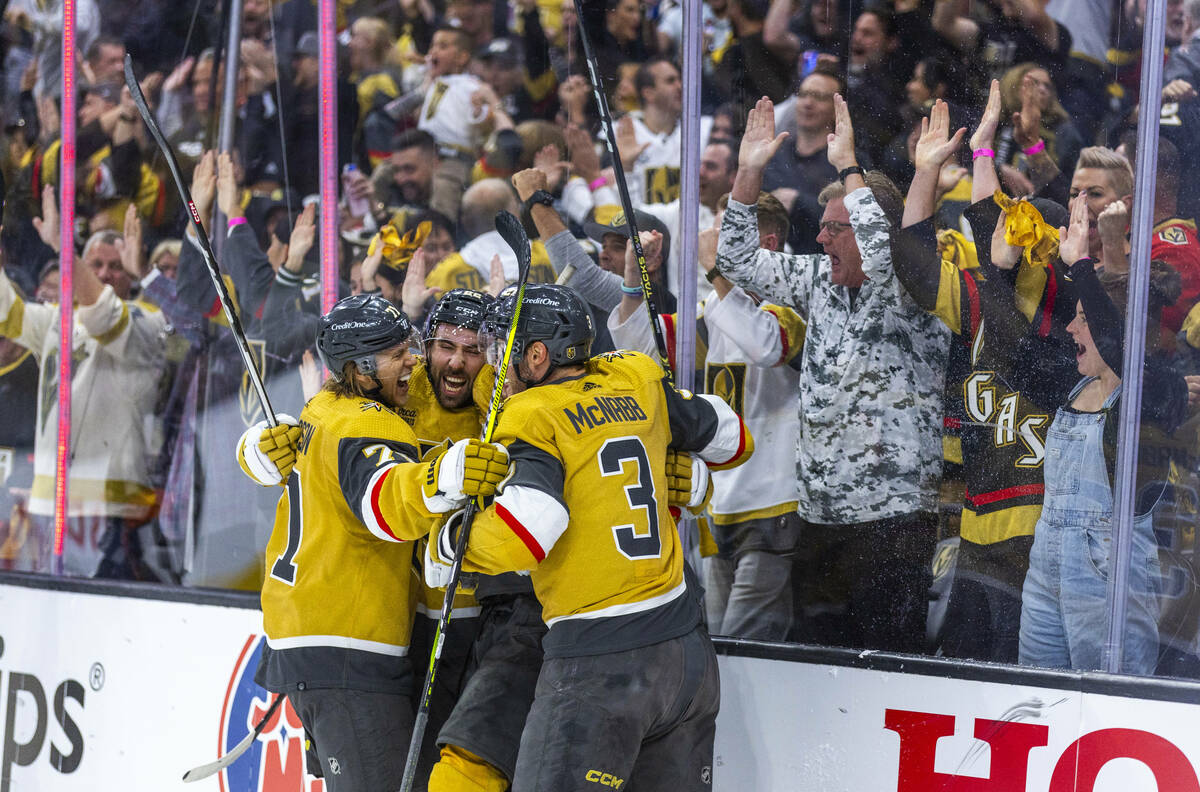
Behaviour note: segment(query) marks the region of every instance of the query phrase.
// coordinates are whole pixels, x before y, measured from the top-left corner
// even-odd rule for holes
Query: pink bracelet
[[[984,157],[995,159],[995,153],[993,149],[987,148],[981,148],[973,150],[973,160]]]
[[[589,190],[594,191],[606,185],[607,183],[607,177],[601,176],[589,183]]]
[[[1023,149],[1024,154],[1027,156],[1033,156],[1045,150],[1045,143],[1044,139],[1041,139],[1031,147]]]
[[[249,223],[245,217],[234,217],[228,219],[227,224],[227,229],[230,230],[237,226]]]

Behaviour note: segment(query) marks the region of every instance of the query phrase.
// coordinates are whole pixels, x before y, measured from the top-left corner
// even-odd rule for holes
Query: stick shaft
[[[453,605],[461,575],[461,570],[474,517],[477,511],[477,502],[473,500],[466,505],[461,528],[455,543],[455,553],[441,613],[435,631],[429,666],[427,669],[402,779],[401,792],[410,792],[414,780],[437,672],[441,657],[445,634],[452,616]],[[508,332],[504,356],[497,373],[483,435],[483,442],[491,442],[494,433],[505,381],[515,340],[526,283],[528,279],[528,266],[522,266],[513,315]],[[523,259],[518,251],[518,261]],[[432,535],[428,541],[436,541]],[[527,238],[523,245],[529,245]]]
[[[584,22],[583,0],[574,0],[580,35],[594,96],[605,135],[605,141],[610,154],[617,186],[639,270],[645,303],[649,315],[657,353],[662,367],[670,381],[673,382],[673,372],[669,362],[668,350],[659,319],[660,312],[650,280],[630,195],[616,140],[614,124],[598,72],[598,66]]]
[[[200,251],[208,270],[248,375],[264,411],[266,422],[273,427],[278,425],[261,374],[250,350],[241,322],[225,284],[189,190],[183,178],[173,151],[159,128],[133,75],[131,58],[127,54],[125,64],[125,75],[126,83],[142,118],[161,151],[171,173],[180,197],[187,208],[190,221],[195,231]]]

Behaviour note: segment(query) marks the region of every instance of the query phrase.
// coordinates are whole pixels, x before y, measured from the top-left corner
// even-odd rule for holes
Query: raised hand
[[[643,143],[638,142],[632,117],[626,114],[616,124],[616,141],[622,164],[627,169],[632,168],[634,164],[649,145],[649,142]]]
[[[564,129],[570,160],[572,171],[590,184],[600,175],[600,160],[590,135],[580,127],[572,125]]]
[[[999,84],[999,80],[992,80],[987,103],[985,109],[978,125],[970,138],[969,144],[973,150],[984,149],[993,148],[996,131],[998,127],[1001,113],[1001,100]]]
[[[561,160],[560,152],[556,144],[547,144],[534,154],[533,167],[541,171],[546,175],[548,184],[558,187],[565,180],[569,166]]]
[[[164,92],[172,92],[184,90],[187,86],[195,63],[195,57],[188,57],[183,60],[167,77],[163,84],[163,88]]]
[[[946,103],[938,99],[933,106],[930,117],[922,119],[920,135],[917,142],[914,157],[914,165],[917,170],[940,171],[942,167],[958,150],[966,133],[965,127],[958,129],[951,138],[949,131],[949,109]]]
[[[222,151],[217,160],[217,195],[218,207],[227,219],[244,216],[241,204],[241,191],[236,181],[232,158],[230,154]]]
[[[1088,237],[1090,221],[1088,208],[1082,194],[1071,200],[1069,227],[1059,227],[1059,258],[1069,266],[1089,255]]]
[[[495,254],[490,263],[490,274],[488,286],[488,293],[493,297],[498,297],[507,284],[502,261],[499,254]]]
[[[289,270],[296,272],[301,271],[305,257],[314,245],[316,236],[315,217],[315,204],[309,204],[300,214],[292,230],[287,248],[286,265]]]
[[[1006,241],[1006,213],[1002,212],[997,219],[997,223],[992,236],[990,248],[992,264],[1000,269],[1010,270],[1019,262],[1022,252],[1022,247],[1011,245]]]
[[[1117,200],[1112,202],[1101,211],[1097,217],[1097,228],[1102,244],[1110,247],[1123,246],[1126,240],[1126,235],[1129,225],[1129,209],[1123,200]]]
[[[145,264],[142,223],[135,204],[130,203],[125,213],[123,229],[123,242],[120,253],[123,269],[133,278],[139,280],[145,276],[147,268]]]
[[[738,164],[739,170],[744,169],[761,172],[790,134],[786,132],[776,134],[775,129],[774,106],[770,99],[763,96],[749,112],[744,133],[739,150]]]
[[[211,212],[216,190],[216,153],[212,150],[206,150],[194,168],[191,189],[191,194],[198,213],[203,223],[209,224],[211,220]]]
[[[55,189],[52,185],[48,184],[43,187],[42,194],[42,217],[33,217],[32,222],[42,241],[56,253],[61,253],[60,224],[59,215],[55,193]]]
[[[548,181],[545,173],[537,168],[530,168],[515,173],[511,178],[512,183],[523,203],[538,190],[548,190]]]
[[[401,290],[402,309],[411,320],[415,321],[423,315],[426,301],[440,292],[436,287],[426,287],[427,270],[424,249],[417,249],[408,264],[405,274],[405,278]]]
[[[1012,118],[1014,140],[1023,150],[1036,145],[1041,138],[1041,121],[1042,111],[1038,98],[1039,86],[1034,81],[1031,75],[1027,74],[1023,79],[1020,91],[1022,105],[1021,110],[1013,113]]]
[[[843,97],[839,94],[835,94],[834,98],[835,110],[835,131],[827,136],[827,154],[828,160],[839,172],[849,167],[857,166],[857,162],[854,144],[854,133],[848,107]]]

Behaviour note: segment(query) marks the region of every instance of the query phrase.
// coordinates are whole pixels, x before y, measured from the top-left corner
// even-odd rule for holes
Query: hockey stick
[[[666,373],[669,382],[674,383],[674,376],[669,360],[667,346],[659,320],[660,313],[649,275],[623,167],[616,142],[614,123],[598,73],[598,66],[584,22],[583,0],[574,0],[581,41],[595,99],[605,135],[605,141],[611,157],[616,182],[639,270],[646,307],[648,311],[656,348],[660,364]]]
[[[142,118],[156,142],[174,179],[179,195],[188,210],[190,221],[195,232],[201,253],[210,275],[249,377],[256,391],[269,426],[275,427],[277,422],[260,373],[250,351],[240,319],[235,309],[223,279],[191,195],[182,177],[176,157],[153,116],[133,72],[131,56],[127,54],[124,63],[124,75],[126,84]]]
[[[186,771],[181,779],[185,782],[196,782],[219,772],[234,762],[253,744],[286,696],[282,694],[278,694],[263,717],[250,733],[232,749],[215,761]]]
[[[437,669],[440,662],[446,629],[450,620],[472,523],[477,510],[476,499],[467,504],[455,546],[455,553],[441,613],[435,631],[432,650],[406,760],[400,792],[411,792],[424,733],[427,727],[431,700]],[[505,210],[496,214],[495,224],[497,230],[516,255],[518,262],[518,287],[512,317],[507,335],[504,355],[497,371],[495,384],[489,404],[488,414],[482,439],[486,443],[490,442],[494,432],[521,311],[521,306],[531,264],[530,242],[520,220]]]

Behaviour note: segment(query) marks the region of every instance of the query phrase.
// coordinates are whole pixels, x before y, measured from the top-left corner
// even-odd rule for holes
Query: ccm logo
[[[1047,745],[1049,727],[1044,725],[977,718],[974,723],[974,737],[989,744],[991,751],[991,772],[988,778],[967,777],[935,772],[934,763],[937,740],[955,733],[955,716],[889,709],[885,713],[885,728],[896,732],[900,737],[897,792],[1026,792],[1029,751]],[[1053,770],[1047,792],[1091,792],[1101,768],[1114,759],[1129,758],[1143,763],[1155,776],[1159,789],[1174,792],[1200,792],[1200,783],[1186,755],[1175,745],[1161,736],[1141,730],[1113,728],[1087,733],[1070,745],[1059,758]]]
[[[585,775],[585,780],[615,789],[619,789],[624,782],[624,779],[618,778],[611,774],[607,773],[602,773],[597,770],[588,770]]]

